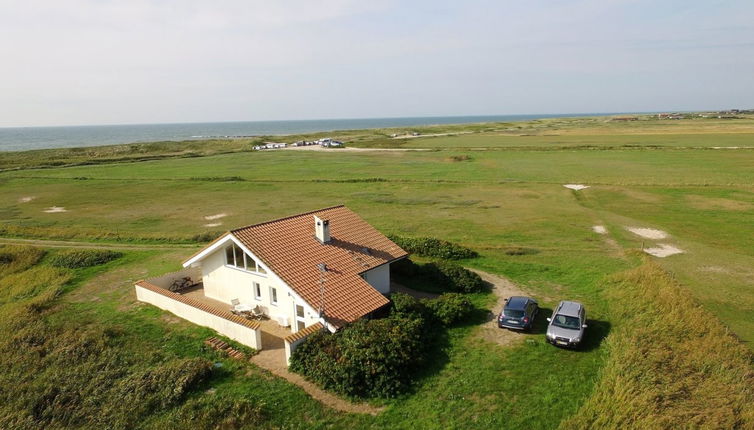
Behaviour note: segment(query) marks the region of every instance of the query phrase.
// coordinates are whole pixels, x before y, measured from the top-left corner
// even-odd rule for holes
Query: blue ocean
[[[0,128],[0,151],[20,151],[40,149],[72,147],[86,147],[139,142],[168,141],[178,141],[215,138],[238,138],[265,135],[280,135],[341,130],[471,123],[519,121],[547,118],[607,115],[606,113],[598,114],[563,114],[428,117],[309,120],[229,122],[199,123],[148,124],[47,127],[18,127]]]

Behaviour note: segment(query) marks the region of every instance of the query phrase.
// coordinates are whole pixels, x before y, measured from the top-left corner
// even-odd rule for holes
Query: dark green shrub
[[[349,396],[364,397],[394,397],[405,391],[412,381],[412,377],[423,359],[423,349],[421,321],[397,316],[378,320],[358,321],[345,327],[333,334],[322,332],[312,335],[292,353],[290,369],[303,375],[323,387]]]
[[[469,293],[482,291],[485,285],[484,282],[479,275],[466,269],[459,265],[448,262],[439,262],[435,263],[428,263],[423,266],[423,272],[440,282],[448,286],[451,290],[465,293]]]
[[[445,293],[435,299],[424,301],[425,306],[431,311],[433,316],[445,326],[449,326],[461,321],[467,317],[473,309],[473,305],[467,297],[458,293]]]
[[[107,263],[122,256],[122,253],[108,250],[66,250],[58,253],[52,257],[50,262],[52,266],[69,268],[73,269],[89,267]]]
[[[464,259],[477,257],[478,253],[470,249],[454,243],[439,239],[430,237],[423,237],[413,238],[394,235],[388,237],[399,246],[411,254],[415,254],[420,256],[452,260]]]
[[[459,293],[445,293],[434,299],[418,299],[402,293],[395,293],[390,296],[393,303],[392,315],[406,318],[417,319],[430,324],[439,323],[445,326],[449,326],[461,321],[467,317],[474,309],[473,305],[469,299],[464,295]]]
[[[391,314],[412,319],[417,319],[425,322],[433,317],[431,312],[427,307],[423,301],[403,293],[393,293],[390,297],[392,304]]]
[[[201,243],[210,242],[221,236],[223,232],[204,232],[196,234],[191,237],[191,241]]]
[[[428,291],[451,291],[467,293],[478,292],[483,290],[485,286],[484,282],[479,275],[466,269],[459,265],[449,262],[433,262],[422,264],[417,264],[409,259],[404,259],[391,265],[391,275],[405,282],[410,282],[411,278],[420,280],[432,286]]]
[[[14,255],[10,253],[0,252],[0,264],[8,264],[12,263],[15,259]]]

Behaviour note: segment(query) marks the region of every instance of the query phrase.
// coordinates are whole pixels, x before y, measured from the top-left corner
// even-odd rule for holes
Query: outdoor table
[[[243,313],[247,313],[252,311],[252,307],[250,305],[241,303],[243,304],[234,305],[234,309],[236,312]]]

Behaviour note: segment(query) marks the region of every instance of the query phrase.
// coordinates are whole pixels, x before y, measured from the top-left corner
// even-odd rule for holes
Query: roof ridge
[[[303,213],[288,216],[255,224],[253,224],[238,228],[230,230],[229,233],[234,233],[238,231],[260,226],[276,222],[287,220],[298,217],[312,214],[318,212],[342,207],[346,206],[343,204],[333,206],[319,209]]]

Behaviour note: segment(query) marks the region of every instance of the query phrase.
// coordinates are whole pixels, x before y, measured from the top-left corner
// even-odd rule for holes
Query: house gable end
[[[224,252],[224,248],[231,242],[238,246],[245,253],[252,258],[265,270],[266,274],[261,274],[254,272],[248,272],[251,274],[255,274],[273,279],[286,288],[286,292],[299,303],[303,304],[306,311],[312,314],[318,315],[319,311],[313,306],[305,300],[284,280],[279,276],[260,258],[248,249],[232,232],[229,232],[221,236],[205,248],[183,263],[183,267],[188,267],[201,261],[217,252]],[[333,331],[336,329],[327,323],[328,330]]]

